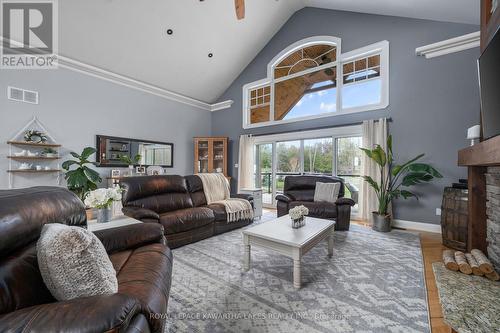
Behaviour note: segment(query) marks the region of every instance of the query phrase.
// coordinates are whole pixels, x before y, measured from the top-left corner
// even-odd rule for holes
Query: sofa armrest
[[[138,223],[136,224],[128,225],[121,227],[96,231],[94,233],[100,240],[103,244],[108,254],[109,254],[129,249],[134,249],[148,244],[157,243],[165,244],[164,231],[163,226],[158,223]]]
[[[123,206],[122,211],[125,215],[133,218],[138,220],[149,219],[154,219],[158,220],[160,219],[159,214],[151,210],[146,208],[134,207],[124,207]]]
[[[283,194],[279,194],[276,196],[276,200],[284,202],[289,203],[293,201],[293,198],[291,196]]]
[[[112,294],[73,299],[73,300],[51,303],[29,307],[5,314],[0,316],[0,332],[120,332],[125,330],[134,316],[141,312],[141,306],[138,300],[133,297],[122,294]]]
[[[248,200],[249,202],[253,202],[254,200],[253,196],[249,194],[233,194],[232,193],[231,198],[238,198]]]
[[[353,206],[355,205],[355,201],[349,198],[348,198],[340,197],[342,198],[338,198],[336,202],[336,205],[346,205]]]

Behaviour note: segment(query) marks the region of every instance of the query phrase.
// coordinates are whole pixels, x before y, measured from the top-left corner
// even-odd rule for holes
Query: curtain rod
[[[252,137],[257,137],[264,136],[281,134],[296,133],[301,133],[299,132],[318,130],[331,128],[342,127],[352,126],[357,125],[361,125],[364,121],[373,120],[377,122],[381,119],[379,118],[377,119],[369,119],[357,122],[344,124],[333,126],[327,126],[311,128],[307,129],[303,129],[295,131],[288,131],[278,132],[259,134],[252,134],[250,133],[245,135]],[[389,118],[385,118],[388,122],[392,122],[392,117],[387,117]]]

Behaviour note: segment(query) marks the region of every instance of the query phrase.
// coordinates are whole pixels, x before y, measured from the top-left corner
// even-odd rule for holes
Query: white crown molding
[[[416,48],[415,52],[417,56],[424,56],[428,59],[461,51],[481,46],[480,45],[480,31],[453,38],[439,42]]]
[[[419,222],[410,221],[397,219],[394,219],[392,224],[394,228],[395,227],[406,229],[429,232],[434,233],[441,233],[441,225],[439,224],[434,224]]]
[[[211,107],[210,111],[215,112],[213,111],[217,111],[225,109],[230,108],[234,102],[233,100],[227,100],[218,103],[212,104]]]
[[[180,94],[164,89],[154,85],[125,76],[121,75],[117,73],[84,63],[80,61],[58,54],[57,57],[59,67],[63,68],[94,77],[123,86],[144,92],[170,100],[195,107],[203,110],[214,111],[225,109],[230,107],[233,101],[227,101],[211,104]],[[0,35],[0,42],[7,41],[19,46],[23,46],[23,43],[7,39]]]

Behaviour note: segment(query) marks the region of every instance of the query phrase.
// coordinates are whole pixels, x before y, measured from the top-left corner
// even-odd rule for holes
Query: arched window
[[[388,42],[384,41],[342,55],[340,51],[340,39],[328,36],[320,36],[305,39],[291,45],[275,57],[268,65],[266,79],[247,84],[243,88],[243,126],[246,128],[273,125],[281,123],[331,116],[344,113],[364,111],[387,107],[388,103],[387,75],[388,71]]]

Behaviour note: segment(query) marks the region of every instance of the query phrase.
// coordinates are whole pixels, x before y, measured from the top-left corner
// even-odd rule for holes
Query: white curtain
[[[364,148],[373,149],[378,143],[387,153],[387,119],[382,118],[377,121],[372,120],[364,121],[362,125],[363,136],[362,139],[362,147]],[[372,212],[378,210],[378,201],[375,192],[367,182],[362,181],[360,192],[359,216],[363,219],[372,222]],[[380,182],[380,173],[378,165],[363,153],[362,162],[362,175],[371,176],[375,181]],[[391,214],[390,207],[388,213]],[[386,176],[388,171],[386,170]]]
[[[241,135],[239,145],[239,155],[238,182],[238,193],[243,188],[252,188],[255,186],[254,181],[254,158],[255,160],[254,151],[254,138],[249,135]]]

